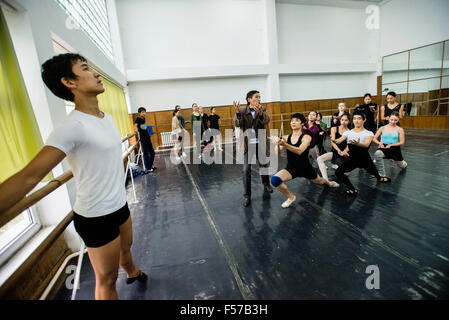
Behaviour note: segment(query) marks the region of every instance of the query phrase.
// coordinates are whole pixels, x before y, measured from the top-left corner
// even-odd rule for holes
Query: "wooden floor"
[[[315,185],[301,178],[286,183],[298,198],[295,205],[287,209],[280,208],[285,196],[275,190],[271,197],[264,197],[262,184],[255,165],[252,174],[252,205],[246,208],[242,207],[243,193],[241,165],[172,164],[167,154],[158,154],[155,162],[156,172],[135,178],[138,202],[134,204],[132,191],[128,184],[128,199],[133,219],[134,241],[132,252],[135,263],[149,275],[148,285],[137,283],[129,285],[125,283],[126,274],[120,270],[117,288],[120,299],[359,299],[448,299],[449,293],[449,132],[406,129],[406,145],[401,149],[408,166],[404,171],[385,160],[387,173],[392,179],[392,184],[379,184],[364,171],[354,170],[350,175],[350,179],[359,191],[357,198],[344,195],[344,188],[327,188]],[[93,299],[95,282],[94,274],[86,254],[82,268],[80,288],[76,299]],[[366,286],[367,266],[378,266],[380,288],[368,290]],[[70,299],[70,292],[63,287],[55,299]],[[279,160],[281,169],[286,166],[286,157],[284,153]],[[329,168],[329,179],[335,179],[334,170]]]

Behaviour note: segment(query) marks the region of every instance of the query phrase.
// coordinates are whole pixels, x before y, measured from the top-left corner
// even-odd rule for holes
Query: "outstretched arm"
[[[299,155],[300,155],[309,147],[312,140],[311,136],[309,135],[304,135],[301,145],[299,147],[295,147],[287,143],[287,141],[283,139],[279,141],[280,145],[285,147],[286,149]]]
[[[44,146],[41,150],[26,167],[6,180],[0,185],[0,214],[6,211],[22,199],[59,163],[63,160],[66,154],[57,148],[49,146]]]

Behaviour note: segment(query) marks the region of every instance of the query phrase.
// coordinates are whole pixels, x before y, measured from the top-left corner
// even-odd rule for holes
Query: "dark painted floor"
[[[128,198],[133,220],[134,243],[132,250],[135,263],[149,275],[148,285],[125,285],[126,274],[120,270],[117,288],[120,299],[378,299],[448,299],[449,294],[449,132],[413,130],[406,130],[406,144],[402,150],[409,167],[402,171],[386,159],[387,174],[394,180],[392,184],[379,184],[365,172],[356,170],[351,173],[350,179],[359,191],[358,197],[345,197],[343,187],[332,189],[317,186],[301,178],[286,183],[297,196],[296,204],[287,209],[280,208],[285,196],[276,191],[265,200],[256,165],[252,174],[252,205],[246,208],[242,207],[242,192],[241,165],[175,165],[171,163],[168,154],[158,154],[155,164],[158,168],[155,173],[135,178],[138,203],[133,203],[132,191],[128,188]],[[93,299],[95,283],[94,274],[86,254],[77,299]],[[370,275],[364,272],[369,265],[377,265],[380,273],[380,289],[366,289],[365,282]],[[55,299],[70,299],[70,292],[63,287]],[[285,168],[286,158],[284,153],[279,161],[279,168]],[[334,169],[328,169],[330,180],[335,179]]]

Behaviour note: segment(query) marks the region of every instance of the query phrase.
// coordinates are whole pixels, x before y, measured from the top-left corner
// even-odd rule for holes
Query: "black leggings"
[[[363,168],[369,173],[374,176],[379,180],[381,177],[378,172],[378,171],[369,154],[367,153],[366,155],[355,157],[350,157],[341,165],[338,168],[335,172],[336,177],[343,183],[347,186],[349,190],[355,190],[355,188],[352,184],[349,179],[344,173],[350,172],[356,168]]]

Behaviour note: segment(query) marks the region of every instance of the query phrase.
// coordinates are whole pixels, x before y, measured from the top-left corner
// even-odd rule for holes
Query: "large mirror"
[[[443,49],[443,42],[439,43],[415,49],[410,51],[409,80],[424,79],[434,77],[441,77],[441,69]]]
[[[441,88],[440,95],[440,100],[439,115],[449,115],[449,76],[447,76],[442,78]]]
[[[382,61],[382,104],[386,104],[386,95],[389,91],[393,91],[397,93],[396,101],[405,105],[404,111],[404,115],[409,116],[426,116],[449,115],[449,40],[441,42],[384,57]]]
[[[443,64],[443,68],[442,73],[444,77],[446,75],[449,76],[449,40],[447,41],[445,41],[444,52]]]
[[[384,57],[383,60],[383,65],[382,72],[383,76],[382,79],[382,83],[388,84],[389,83],[404,81],[407,81],[408,63],[408,52],[400,53]]]
[[[408,89],[408,102],[412,103],[410,112],[408,115],[414,116],[431,115],[438,115],[438,105],[440,86],[440,77],[436,78],[432,78],[423,80],[410,81]]]

